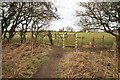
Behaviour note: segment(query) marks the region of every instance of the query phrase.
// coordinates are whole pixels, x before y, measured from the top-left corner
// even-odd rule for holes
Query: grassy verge
[[[2,74],[3,78],[28,78],[32,77],[32,76],[37,70],[39,66],[40,68],[41,64],[43,64],[46,60],[50,59],[46,56],[50,54],[52,49],[51,48],[50,46],[43,47],[37,46],[39,47],[34,47],[34,50],[32,54],[31,51],[32,53],[30,43],[28,44],[29,43],[25,43],[21,45],[20,45],[17,49],[15,45],[13,45],[13,42],[12,44],[5,46],[4,45],[3,51],[4,49],[3,60],[2,68],[3,68]],[[34,45],[36,46],[35,43]],[[12,49],[7,49],[10,48]]]
[[[75,51],[66,53],[66,55],[62,60],[61,58],[61,62],[59,64],[60,69],[58,71],[58,75],[57,73],[56,77],[63,78],[102,78],[100,79],[109,78],[117,78],[117,62],[115,56],[114,58],[112,54],[111,56],[108,52],[104,52],[104,54],[102,53],[103,54],[98,54],[94,52],[89,53],[87,52],[78,52],[80,51],[74,52]],[[108,56],[105,56],[106,55]]]

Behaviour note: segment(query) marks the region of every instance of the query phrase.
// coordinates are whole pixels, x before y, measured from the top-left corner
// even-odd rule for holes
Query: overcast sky
[[[89,0],[55,0],[55,3],[54,1],[56,8],[57,6],[58,12],[58,13],[62,19],[57,20],[53,22],[52,23],[51,27],[49,28],[53,30],[58,30],[63,27],[69,26],[73,27],[73,28],[78,30],[79,29],[81,28],[77,26],[76,27],[75,23],[77,20],[75,16],[75,11],[81,9],[79,8],[81,7],[77,6],[77,2],[86,2]]]

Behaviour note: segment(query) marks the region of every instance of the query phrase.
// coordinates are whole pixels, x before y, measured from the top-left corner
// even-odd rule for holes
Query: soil
[[[107,50],[111,48],[107,46],[103,48],[102,46],[96,47],[90,49],[84,48],[79,48],[76,50],[72,48],[67,48],[63,49],[62,47],[53,46],[52,49],[50,46],[51,51],[49,55],[47,55],[48,58],[50,58],[41,65],[37,64],[39,65],[37,71],[30,76],[33,78],[57,78],[56,73],[59,69],[62,76],[63,73],[63,76],[59,78],[93,78],[103,77],[107,77],[103,75],[107,75],[108,77],[108,78],[112,76],[114,79],[116,76],[115,72],[116,64],[115,62],[117,62],[115,57],[112,51],[110,51],[106,53]],[[6,71],[5,77],[16,77],[16,73],[18,74],[25,66],[25,69],[28,65],[26,64],[29,63],[33,64],[31,63],[34,54],[45,52],[45,50],[48,51],[48,48],[43,47],[39,46],[36,44],[33,45],[34,50],[32,50],[31,43],[27,42],[23,44],[14,43],[10,44],[4,44],[3,47],[3,62],[4,64],[13,63],[16,65],[18,65],[23,58],[23,60],[25,59],[26,61],[23,62],[27,62],[24,65],[24,67],[22,63],[19,67],[19,70],[12,72],[14,71],[10,71],[9,73]],[[61,68],[59,64],[63,64],[63,66]],[[6,64],[4,68],[6,69],[8,68]],[[27,59],[29,57],[28,61]],[[26,72],[26,70],[23,71]],[[107,72],[108,74],[108,75],[106,74]],[[114,75],[111,74],[115,73],[114,74]],[[22,65],[23,67],[20,66]],[[28,62],[29,60],[30,62]],[[16,68],[18,68],[17,66]],[[98,54],[99,53],[101,54]],[[65,66],[66,65],[68,66]],[[69,66],[70,65],[72,66]],[[13,75],[10,75],[11,74]]]
[[[55,78],[55,73],[57,69],[58,71],[58,64],[60,60],[63,56],[63,55],[65,52],[61,47],[57,47],[56,46],[52,47],[53,49],[52,55],[51,53],[49,56],[49,60],[44,63],[33,76],[33,78]]]

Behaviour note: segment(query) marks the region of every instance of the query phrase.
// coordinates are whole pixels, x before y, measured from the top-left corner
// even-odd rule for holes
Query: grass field
[[[32,40],[30,31],[29,33],[28,31],[26,35],[27,40],[26,42],[21,44],[19,41],[20,41],[20,37],[19,33],[16,34],[11,41],[11,43],[3,43],[3,77],[6,78],[19,78],[23,77],[28,78],[32,77],[35,72],[40,70],[43,63],[50,64],[54,65],[54,63],[59,63],[58,57],[61,60],[63,60],[63,65],[59,65],[57,64],[55,67],[59,66],[64,68],[61,68],[59,69],[63,70],[62,69],[64,70],[63,73],[60,73],[64,75],[64,71],[67,72],[65,73],[65,77],[70,75],[72,79],[74,76],[79,77],[82,73],[82,76],[84,76],[83,74],[80,70],[82,70],[81,65],[86,66],[88,67],[84,67],[83,72],[86,71],[85,73],[87,73],[85,76],[88,77],[90,76],[86,76],[89,74],[94,76],[97,73],[94,71],[98,71],[98,68],[94,66],[94,64],[98,66],[101,71],[106,73],[105,75],[109,75],[107,77],[112,76],[110,77],[114,77],[116,76],[112,74],[116,72],[112,71],[115,70],[116,66],[113,66],[115,61],[113,60],[112,60],[113,56],[110,59],[104,51],[108,52],[109,55],[111,55],[109,49],[109,53],[106,47],[102,46],[98,46],[100,45],[103,44],[103,43],[102,39],[104,34],[104,44],[107,45],[107,47],[111,47],[112,43],[115,41],[115,37],[109,34],[105,33],[77,33],[78,37],[78,45],[79,43],[81,46],[82,42],[83,42],[83,45],[88,44],[89,44],[89,42],[93,40],[93,36],[95,40],[95,44],[98,45],[96,48],[96,46],[92,48],[81,48],[81,47],[77,49],[71,48],[67,47],[69,48],[54,47],[55,48],[51,47],[53,46],[47,45],[49,42],[50,44],[49,39],[47,36],[42,39],[40,38],[46,33],[44,32],[40,33],[37,40],[39,41],[35,43],[29,42]],[[62,45],[62,42],[63,38],[62,34],[67,34],[64,32],[59,32],[60,35],[61,33],[61,36],[59,35],[58,34],[56,40],[54,35],[59,33],[57,32],[52,32],[53,40],[55,45]],[[65,44],[71,45],[69,44],[74,44],[74,33],[67,33],[72,35],[73,36],[68,36],[68,38],[65,38]],[[109,70],[108,67],[109,66],[106,66],[109,62],[112,66],[109,67]],[[84,64],[80,64],[81,59]],[[101,55],[102,54],[106,55],[105,56],[105,58],[102,56]],[[66,66],[72,64],[74,66]],[[46,67],[49,68],[51,68],[50,65]],[[84,38],[83,41],[81,37],[85,37]],[[72,72],[75,74],[71,75],[71,73]],[[77,64],[78,68],[77,70],[76,66]],[[104,70],[102,71],[102,69],[107,69],[104,71]],[[80,72],[76,73],[76,70]],[[113,51],[111,51],[111,53],[115,52]],[[68,64],[69,62],[67,61],[70,61],[70,64]],[[52,54],[53,54],[53,56],[49,55]],[[49,61],[46,63],[45,61]],[[43,68],[47,66],[45,65]],[[67,36],[68,35],[64,36],[67,37]],[[93,54],[91,53],[92,51],[93,53]],[[66,55],[66,57],[63,56]],[[111,62],[110,62],[111,60],[113,61]],[[103,62],[104,60],[105,62],[105,63]],[[42,69],[43,71],[45,70],[43,69]],[[73,71],[69,71],[71,72],[68,71],[71,70]],[[100,72],[99,72],[100,74],[102,73]],[[48,43],[46,44],[43,43]],[[100,53],[100,55],[99,54],[97,53]],[[50,61],[47,60],[52,60]],[[55,61],[57,62],[52,62]],[[49,70],[47,71],[50,72]],[[52,72],[54,71],[50,71]],[[70,73],[66,75],[68,73]],[[76,76],[77,74],[78,76]],[[59,39],[58,37],[59,36]],[[86,54],[83,54],[84,53]],[[92,67],[89,67],[90,66]],[[53,69],[50,69],[51,70]]]
[[[93,40],[93,36],[94,38],[94,43],[97,44],[103,44],[103,40],[102,39],[104,35],[104,44],[108,45],[113,43],[115,41],[115,37],[107,33],[79,33],[78,36],[81,36],[82,38],[82,36],[86,38],[83,40],[84,45],[86,42],[87,44],[91,41]]]
[[[110,45],[115,41],[115,37],[107,33],[77,33],[78,38],[79,36],[78,40],[78,44],[89,44],[90,41],[93,41],[93,37],[94,39],[94,44],[101,44]],[[38,42],[42,43],[40,42],[48,42],[49,44],[49,38],[47,36],[42,39],[41,41],[40,36],[41,35],[43,35],[45,33],[43,32],[39,34],[38,41]],[[65,44],[72,44],[70,45],[74,44],[74,43],[73,39],[74,41],[74,36],[72,36],[67,39],[65,39]],[[11,42],[19,42],[20,40],[20,35],[17,33],[13,38]],[[56,44],[62,45],[62,38],[60,38],[63,36],[61,35],[61,37],[60,36],[58,41],[58,37],[56,40],[54,40],[55,45]],[[26,35],[27,40],[31,40],[31,34],[29,31]],[[66,34],[66,32],[56,32],[52,32],[54,38],[56,33],[57,34],[60,33],[58,34],[63,34],[63,33]],[[67,34],[75,34],[72,32],[67,32]],[[104,37],[104,43],[103,40],[103,35]],[[82,41],[82,38],[79,37],[84,37]]]
[[[77,33],[77,38],[78,36],[77,40],[79,45],[83,44],[84,45],[89,44],[91,40],[92,43],[93,39],[94,37],[94,44],[97,45],[104,45],[102,44],[106,45],[110,45],[113,44],[114,40],[115,42],[115,37],[107,33]],[[73,34],[73,36],[68,36],[67,40],[66,38],[65,40],[65,44],[67,45],[70,44],[68,45],[73,45],[74,43],[73,39],[74,41],[74,33],[66,33],[69,34]],[[58,43],[58,40],[56,43],[59,44],[60,43],[61,45],[62,43],[62,39],[61,37]],[[60,32],[59,34],[63,34],[63,32]],[[55,32],[55,33],[52,33],[55,34],[56,33],[57,35],[58,33]],[[103,39],[103,35],[104,37],[104,42]],[[83,39],[82,41],[82,37],[84,37]],[[64,34],[66,34],[65,32]],[[62,35],[60,36],[62,37]]]

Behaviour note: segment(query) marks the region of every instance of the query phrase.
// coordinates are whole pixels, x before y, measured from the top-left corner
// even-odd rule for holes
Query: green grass
[[[6,61],[7,62],[3,62],[2,67],[3,70],[2,73],[5,79],[6,78],[10,76],[14,78],[31,78],[32,76],[38,69],[45,61],[49,60],[49,59],[48,55],[52,53],[52,50],[49,48],[46,49],[48,50],[41,53],[37,53],[28,55],[18,59],[19,60],[15,61],[15,58],[13,58],[9,60],[4,58]],[[16,55],[16,56],[20,54],[21,53],[17,54]],[[12,61],[13,59],[14,61],[15,62]]]
[[[103,44],[103,40],[102,39],[104,34],[104,44],[108,45],[113,43],[114,40],[115,42],[115,37],[107,33],[78,33],[78,36],[81,37],[86,37],[83,39],[83,44],[89,44],[90,41],[93,41],[93,37],[94,39],[94,44]],[[79,43],[81,43],[82,42],[82,38],[81,41],[79,38]]]
[[[93,37],[94,39],[94,44],[101,44],[110,45],[115,41],[115,37],[107,33],[77,33],[77,36],[80,37],[84,37],[83,41],[82,42],[82,38],[78,38],[78,43],[79,45],[84,44],[89,44],[90,41],[93,41]],[[69,37],[65,39],[65,44],[68,45],[74,45],[74,36],[67,36]],[[44,34],[44,32],[41,32],[43,33],[39,33],[41,34],[39,35],[37,40],[38,40],[39,43],[44,43],[42,42],[47,43],[48,42],[49,44],[49,38],[47,36],[45,37],[41,40],[40,36]],[[54,39],[54,43],[57,45],[62,45],[62,39],[63,41],[62,37],[64,36],[60,35],[62,36],[58,36],[58,34],[55,41]],[[20,40],[20,35],[17,33],[13,38],[11,42],[19,42]],[[29,31],[26,35],[27,40],[31,41],[32,39],[31,38],[31,34]],[[64,34],[62,33],[66,34],[66,33],[67,32],[52,32],[54,38],[56,33],[57,34],[59,33],[60,34]],[[75,33],[71,32],[68,32],[67,34],[72,34],[72,35]],[[102,39],[103,38],[103,34],[104,36],[104,43]]]
[[[94,37],[94,44],[97,44],[97,45],[103,45],[104,44],[104,45],[111,45],[115,41],[115,37],[110,34],[107,33],[77,33],[77,36],[78,36],[78,44],[81,45],[82,43],[83,45],[89,44],[90,43],[90,41],[92,42]],[[74,45],[74,36],[68,36],[68,38],[67,39],[65,39],[65,45]],[[59,34],[57,32],[52,33],[55,34],[56,33],[56,34]],[[70,33],[70,32],[68,34],[74,34],[74,33]],[[104,41],[103,41],[103,36],[104,36]],[[83,41],[81,37],[85,37],[83,38]],[[60,32],[61,35],[63,32]],[[66,32],[63,33],[66,34]],[[68,39],[68,40],[67,39]],[[61,41],[62,41],[62,40]]]

